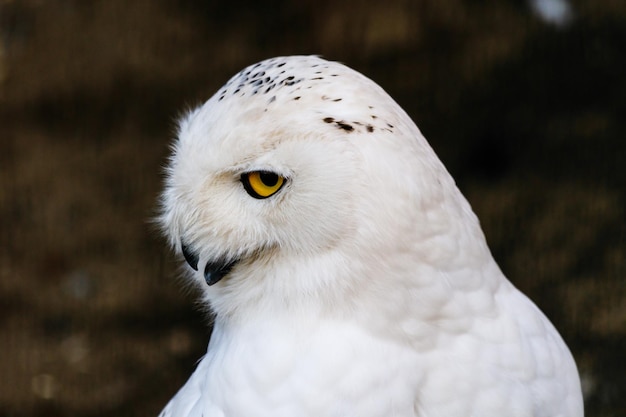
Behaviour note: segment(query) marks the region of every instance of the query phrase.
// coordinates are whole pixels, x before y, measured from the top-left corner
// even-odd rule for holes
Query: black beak
[[[183,243],[181,244],[182,248],[182,252],[185,259],[189,266],[196,271],[198,270],[198,265],[199,257],[197,253],[191,251],[189,247]]]
[[[226,259],[213,262],[208,262],[205,267],[204,272],[204,276],[206,281],[209,286],[213,285],[221,280],[224,276],[228,274],[237,262],[239,260],[224,260]],[[181,242],[182,252],[184,257],[189,266],[196,271],[198,270],[199,255],[191,250],[188,246]]]
[[[229,261],[208,262],[204,270],[204,276],[207,284],[211,286],[218,282],[226,275],[230,272],[237,262],[237,260],[233,260]]]

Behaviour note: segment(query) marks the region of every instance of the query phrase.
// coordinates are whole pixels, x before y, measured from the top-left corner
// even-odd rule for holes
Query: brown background
[[[78,0],[0,0],[0,416],[155,416],[192,371],[207,345],[208,323],[175,277],[177,263],[150,222],[162,180],[162,169],[177,116],[184,108],[204,101],[234,73],[257,60],[277,55],[316,53],[348,64],[380,83],[412,116],[454,176],[479,216],[497,261],[513,282],[536,301],[559,328],[578,361],[586,393],[588,416],[626,416],[626,167],[626,2],[607,0],[570,0],[572,20],[561,27],[544,23],[523,0],[332,1],[328,0],[254,2]]]

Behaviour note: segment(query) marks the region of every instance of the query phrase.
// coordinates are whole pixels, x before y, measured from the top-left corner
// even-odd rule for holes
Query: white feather
[[[215,325],[208,352],[188,382],[161,413],[161,417],[296,417],[356,416],[441,417],[576,417],[584,415],[577,368],[565,343],[545,316],[504,277],[489,252],[477,218],[412,120],[377,84],[347,67],[315,57],[296,56],[266,60],[239,73],[202,106],[181,121],[162,199],[162,226],[177,251],[183,246],[198,257],[198,272],[189,268],[190,278],[203,288],[204,299],[215,315]],[[270,171],[287,178],[280,192],[266,199],[251,198],[241,184],[241,174],[252,171]],[[202,274],[207,263],[237,261],[220,281],[208,287]]]

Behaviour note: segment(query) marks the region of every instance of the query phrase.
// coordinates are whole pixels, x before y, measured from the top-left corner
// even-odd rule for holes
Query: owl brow
[[[288,171],[283,168],[279,168],[275,166],[271,166],[264,164],[242,163],[244,164],[238,164],[223,170],[217,173],[219,175],[228,176],[234,178],[238,180],[242,174],[253,172],[265,172],[274,173],[281,176],[286,179],[290,178],[292,176],[292,172]]]

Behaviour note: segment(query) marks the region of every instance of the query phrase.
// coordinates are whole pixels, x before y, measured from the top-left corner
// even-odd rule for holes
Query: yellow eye
[[[249,195],[255,198],[260,199],[268,198],[278,192],[283,186],[285,181],[284,177],[272,172],[264,171],[253,171],[241,175],[241,181],[245,189]]]

